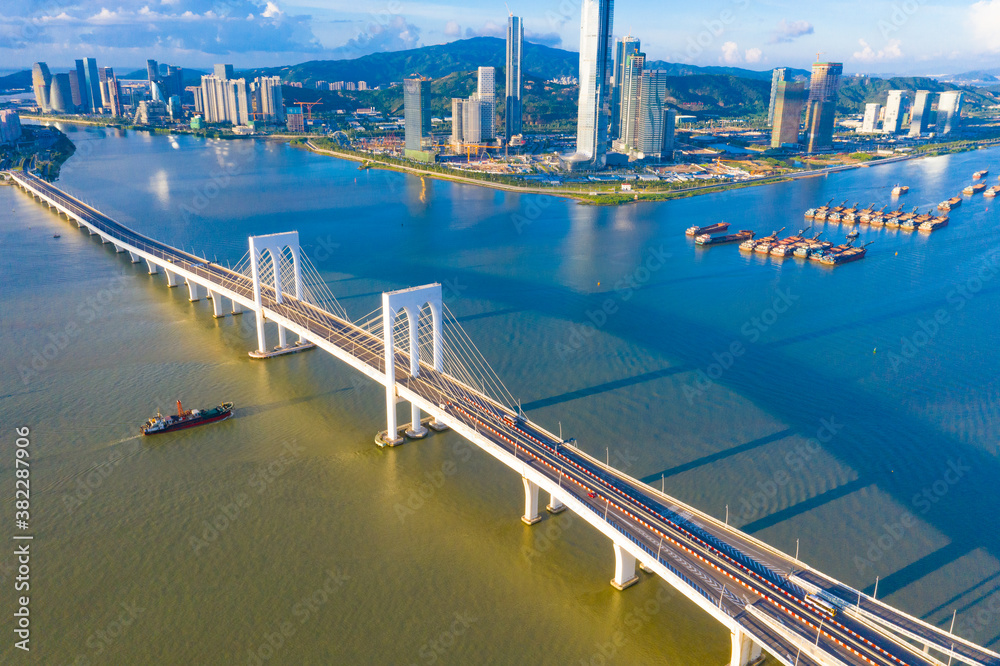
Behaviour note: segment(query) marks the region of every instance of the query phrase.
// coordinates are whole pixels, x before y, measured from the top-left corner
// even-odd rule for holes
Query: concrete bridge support
[[[136,254],[129,252],[131,261],[133,264],[140,263],[142,260],[140,256]]]
[[[383,293],[383,333],[385,368],[386,376],[387,438],[394,439],[397,430],[395,404],[397,399],[395,392],[395,344],[394,333],[397,314],[401,311],[406,313],[409,335],[409,374],[413,377],[418,377],[420,373],[419,318],[425,305],[430,307],[432,319],[433,368],[437,372],[443,371],[443,313],[442,290],[440,283],[420,287]],[[412,438],[423,438],[429,433],[421,423],[421,411],[416,404],[411,404],[411,420],[406,435]],[[386,442],[393,446],[399,442]]]
[[[155,263],[148,259],[147,258],[148,274],[150,275],[154,275],[158,273],[158,267]]]
[[[618,590],[623,590],[633,585],[639,581],[636,571],[636,558],[627,550],[617,543],[614,543],[614,549],[616,565],[614,578],[611,581],[611,585]]]
[[[209,290],[208,293],[208,297],[212,300],[213,308],[213,316],[216,318],[222,318],[226,316],[223,307],[223,297],[216,292]]]
[[[124,253],[126,250],[122,247],[116,244],[115,247],[116,253]]]
[[[176,274],[166,269],[163,269],[167,279],[167,286],[171,288],[178,286],[178,282]]]
[[[737,629],[731,633],[732,647],[732,653],[730,666],[748,666],[754,663],[761,658],[762,650],[761,646],[753,642],[750,636],[745,633],[742,629]]]
[[[533,525],[541,520],[538,508],[538,502],[539,486],[525,477],[522,477],[525,495],[525,512],[521,519],[526,525]]]
[[[189,280],[187,283],[189,290],[189,301],[194,302],[199,301],[202,297],[204,291],[204,287],[194,282]]]
[[[271,256],[273,284],[266,285],[274,289],[276,303],[283,303],[281,257],[286,248],[291,252],[296,299],[303,299],[303,291],[301,261],[298,232],[288,232],[261,236],[257,236],[249,238],[256,319],[258,339],[258,352],[264,355],[267,351],[261,291],[261,280],[260,263],[265,251]],[[287,347],[286,330],[279,326],[279,343],[282,348]]]
[[[112,242],[110,238],[102,235],[101,240],[102,244],[108,244]]]
[[[546,508],[547,511],[553,514],[558,514],[563,512],[566,508],[566,507],[561,501],[556,494],[552,493],[550,496],[550,501]]]
[[[237,315],[243,314],[244,310],[243,305],[236,301],[231,301],[232,307],[232,314]]]

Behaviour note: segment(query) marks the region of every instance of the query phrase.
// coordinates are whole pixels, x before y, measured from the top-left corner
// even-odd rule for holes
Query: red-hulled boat
[[[233,403],[227,402],[215,407],[204,410],[184,410],[181,401],[177,400],[177,415],[163,416],[159,413],[154,417],[150,418],[141,428],[142,435],[150,435],[194,427],[225,420],[232,416],[233,408]]]

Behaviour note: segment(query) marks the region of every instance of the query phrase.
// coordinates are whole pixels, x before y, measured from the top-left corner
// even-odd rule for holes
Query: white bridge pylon
[[[256,317],[256,322],[258,341],[258,351],[261,355],[267,352],[261,291],[261,273],[260,266],[264,251],[269,254],[272,266],[273,287],[276,302],[280,304],[283,300],[281,263],[285,248],[291,251],[294,276],[295,298],[299,300],[303,299],[303,289],[301,255],[298,231],[250,237],[249,242]],[[285,328],[279,325],[279,347],[285,348],[287,344]]]
[[[398,400],[395,376],[395,346],[394,333],[396,316],[400,311],[404,312],[407,319],[409,338],[410,375],[416,378],[420,373],[420,354],[419,333],[420,315],[426,304],[430,308],[432,320],[432,343],[433,355],[432,364],[435,372],[442,372],[444,363],[443,352],[443,308],[441,283],[390,292],[384,292],[382,296],[383,336],[385,353],[387,428],[384,442],[392,447],[402,442],[398,434],[396,407]],[[406,434],[414,439],[426,436],[427,431],[421,423],[420,408],[411,401],[411,422]]]

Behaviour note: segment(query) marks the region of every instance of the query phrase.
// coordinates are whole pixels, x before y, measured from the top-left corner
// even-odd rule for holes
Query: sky
[[[100,64],[120,68],[141,67],[147,58],[191,68],[205,68],[216,62],[234,63],[236,68],[293,64],[307,60],[352,58],[374,52],[407,49],[481,35],[505,36],[507,9],[503,1],[441,0],[420,3],[413,0],[1,0],[0,5],[0,69],[22,69],[41,59],[55,69],[70,66],[75,58],[96,57]],[[800,2],[777,0],[617,0],[613,34],[638,36],[649,59],[700,65],[729,65],[761,70],[782,66],[806,68],[817,59],[843,62],[847,73],[934,75],[1000,67],[1000,0],[832,0]],[[579,45],[580,0],[507,0],[511,11],[523,17],[526,40],[575,51]]]

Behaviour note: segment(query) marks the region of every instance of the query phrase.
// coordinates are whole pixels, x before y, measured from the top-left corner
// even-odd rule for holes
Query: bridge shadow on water
[[[672,476],[695,469],[704,465],[710,464],[724,459],[780,440],[795,434],[792,429],[785,429],[775,433],[711,454],[702,457],[692,461],[678,465],[644,477],[640,480],[648,484],[667,476]]]
[[[594,396],[603,393],[660,379],[692,370],[688,367],[670,367],[619,380],[612,381],[546,398],[541,399],[521,405],[526,410],[543,408],[572,401],[577,399]]]
[[[715,382],[728,387],[788,427],[768,437],[814,436],[822,420],[834,417],[846,426],[823,450],[855,471],[903,507],[944,535],[950,544],[880,579],[879,597],[901,589],[978,548],[1000,560],[1000,531],[983,528],[992,511],[953,510],[949,507],[982,507],[982,498],[996,496],[995,480],[1000,478],[1000,460],[902,411],[891,398],[863,387],[850,378],[843,380],[783,353],[782,349],[799,341],[864,327],[876,322],[935,310],[935,304],[892,309],[851,324],[841,324],[773,343],[747,346],[746,354]],[[672,312],[668,314],[645,306],[635,300],[616,300],[620,310],[608,319],[602,330],[621,339],[661,352],[675,362],[675,367],[527,402],[525,409],[554,405],[691,369],[706,368],[714,362],[713,353],[724,350],[740,337],[738,331],[714,328]],[[523,308],[574,323],[585,322],[585,311],[599,308],[609,294],[582,294],[563,287],[546,285],[544,303],[534,304],[529,297],[539,289],[535,283],[508,276],[484,275],[452,269],[453,275],[481,299]],[[914,498],[943,479],[951,460],[960,460],[972,470],[948,489],[948,496],[925,512],[916,511]],[[860,480],[764,518],[748,527],[759,530],[823,505],[859,488]],[[436,280],[435,268],[399,260],[395,267],[412,285]],[[649,479],[711,463],[733,453],[721,452],[645,477]],[[783,368],[780,384],[763,384],[761,369]],[[738,453],[767,443],[757,440],[733,447]],[[373,268],[368,278],[385,281]],[[557,354],[554,348],[543,353]]]

